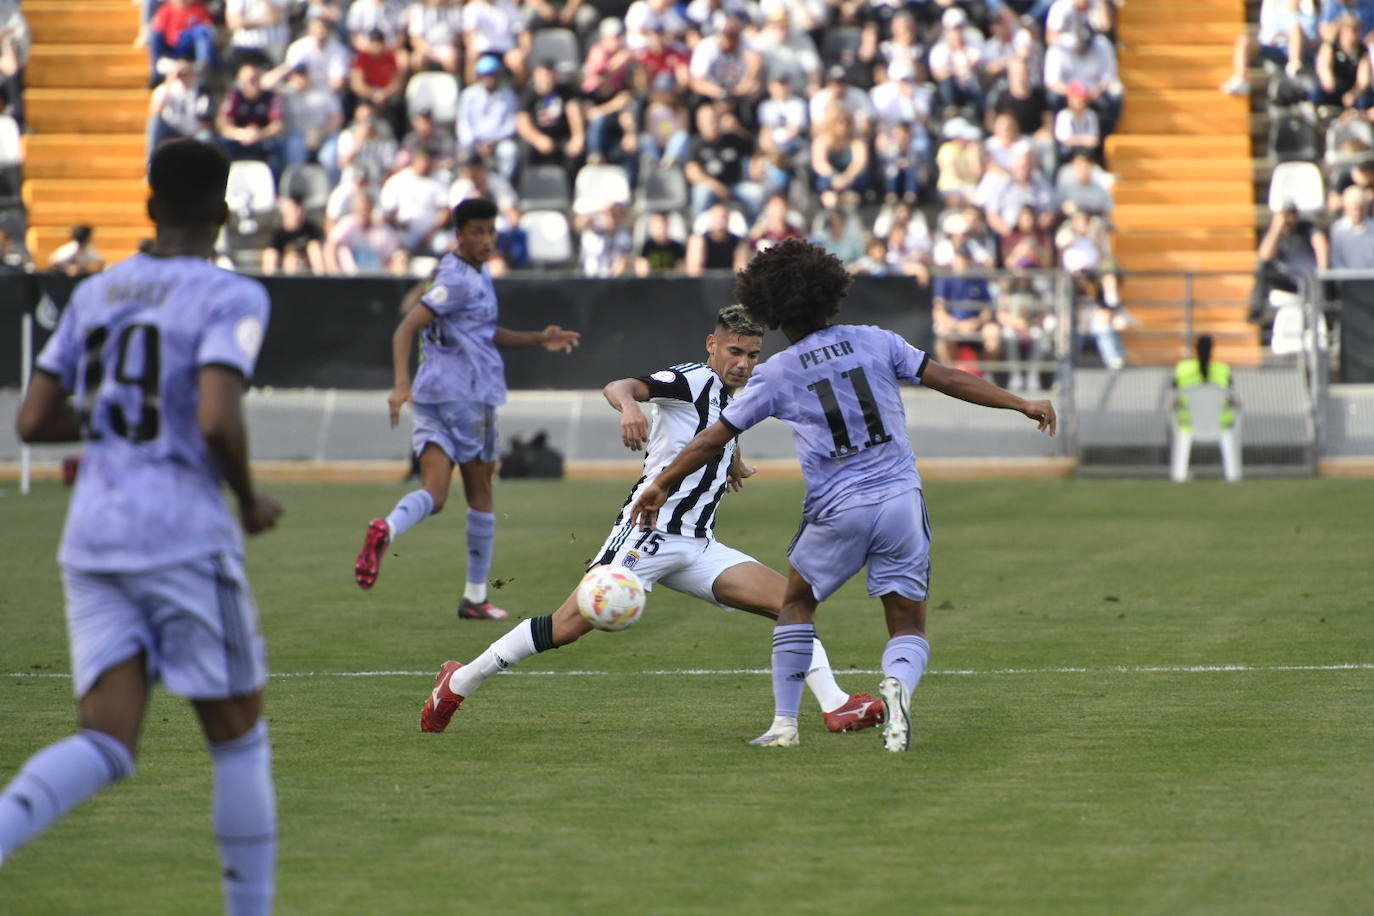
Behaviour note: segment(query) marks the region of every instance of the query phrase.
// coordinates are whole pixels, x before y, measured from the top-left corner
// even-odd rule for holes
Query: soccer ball
[[[623,630],[637,622],[642,613],[646,598],[645,589],[637,576],[627,568],[614,565],[602,565],[591,570],[583,577],[576,594],[580,615],[595,628],[607,631]]]

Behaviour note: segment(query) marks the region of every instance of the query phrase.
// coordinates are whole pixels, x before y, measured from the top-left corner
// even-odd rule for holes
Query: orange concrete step
[[[1250,99],[1224,95],[1215,88],[1205,89],[1178,89],[1149,92],[1127,98],[1128,109],[1133,113],[1165,113],[1188,112],[1225,117],[1239,115],[1248,118],[1250,111]]]
[[[1217,63],[1213,65],[1160,69],[1135,65],[1120,70],[1120,78],[1125,88],[1126,98],[1132,102],[1141,93],[1168,90],[1194,89],[1216,91],[1231,76],[1232,70],[1230,64]]]
[[[47,158],[79,161],[90,157],[142,157],[145,153],[146,142],[144,131],[140,130],[115,133],[82,133],[60,132],[27,134],[23,139],[25,144],[26,162],[30,163]]]
[[[1107,138],[1106,149],[1111,160],[1115,165],[1119,159],[1134,158],[1149,159],[1166,155],[1170,157],[1187,158],[1249,159],[1251,155],[1251,144],[1248,131],[1243,135],[1212,131],[1206,134],[1187,135],[1134,133],[1129,135],[1118,133]]]
[[[1121,286],[1122,297],[1126,302],[1171,303],[1183,303],[1188,295],[1188,280],[1181,272],[1167,275],[1127,275]],[[1222,274],[1197,274],[1192,277],[1192,296],[1195,303],[1248,304],[1254,281],[1253,272],[1237,272]]]
[[[1234,34],[1224,47],[1220,45],[1212,46],[1182,43],[1172,39],[1166,42],[1146,43],[1138,41],[1125,43],[1118,49],[1119,68],[1123,70],[1132,68],[1169,69],[1207,68],[1222,65],[1230,66],[1231,50],[1234,40]]]
[[[25,74],[26,85],[31,88],[146,88],[149,70],[146,54],[123,43],[114,45],[41,44],[34,47]]]
[[[151,224],[135,225],[108,225],[92,224],[94,228],[93,239],[96,248],[109,264],[135,253],[140,242],[153,237],[154,231]],[[45,265],[50,254],[70,239],[70,227],[44,227],[34,226],[29,228],[26,237],[27,246],[40,266]]]
[[[68,226],[79,223],[115,225],[140,225],[146,221],[146,197],[138,200],[119,201],[49,201],[29,209],[29,220],[31,225],[42,226]]]
[[[146,89],[70,89],[36,88],[25,92],[29,126],[37,133],[142,133],[146,126],[149,94]]]
[[[32,179],[24,181],[22,197],[27,206],[40,208],[56,203],[84,204],[129,203],[142,204],[147,198],[147,189],[142,181],[102,179]]]
[[[34,38],[35,45],[57,41],[76,44],[131,43],[138,32],[140,13],[138,5],[122,0],[84,0],[80,2],[63,2],[59,0],[24,0],[23,10]]]
[[[1146,204],[1122,204],[1117,206],[1113,214],[1113,221],[1120,232],[1136,229],[1165,230],[1184,228],[1242,228],[1254,226],[1254,203],[1241,204],[1202,206]]]
[[[1245,4],[1236,0],[1224,2],[1170,2],[1166,0],[1145,0],[1145,2],[1128,2],[1118,10],[1118,28],[1124,36],[1129,36],[1134,26],[1147,25],[1172,24],[1223,23],[1240,26],[1245,23]]]
[[[1128,47],[1133,43],[1149,44],[1162,43],[1208,47],[1224,47],[1228,53],[1237,36],[1246,33],[1246,24],[1242,16],[1232,21],[1189,21],[1185,23],[1162,21],[1147,23],[1136,23],[1118,28],[1120,41]]]
[[[26,179],[118,179],[136,183],[143,189],[146,175],[146,163],[143,155],[127,156],[100,155],[76,158],[48,156],[27,159],[24,171]]]
[[[1125,301],[1133,317],[1139,321],[1141,327],[1150,328],[1166,327],[1180,321],[1186,322],[1189,310],[1178,302],[1165,305],[1133,300],[1128,297]],[[1191,313],[1194,323],[1204,323],[1210,326],[1218,326],[1228,323],[1244,323],[1248,312],[1248,303],[1233,303],[1220,305],[1194,304]]]
[[[1155,111],[1133,108],[1128,105],[1118,125],[1118,130],[1124,133],[1137,134],[1197,134],[1205,132],[1223,131],[1229,134],[1243,135],[1248,138],[1250,130],[1250,113],[1248,108],[1234,111],[1210,110],[1191,111],[1185,110],[1167,111]]]
[[[1193,355],[1189,345],[1181,335],[1177,340],[1133,338],[1128,333],[1123,340],[1126,351],[1127,365],[1146,365],[1169,366]],[[1263,354],[1257,342],[1229,341],[1218,336],[1213,357],[1234,367],[1254,367],[1262,364]],[[1208,329],[1195,329],[1196,334],[1208,333]]]
[[[1166,270],[1253,270],[1256,263],[1255,252],[1249,250],[1233,251],[1209,251],[1173,250],[1166,251],[1121,253],[1117,257],[1123,268],[1129,270],[1161,271]]]
[[[1181,248],[1210,251],[1243,249],[1257,246],[1253,230],[1246,228],[1226,228],[1222,229],[1182,229],[1155,232],[1143,231],[1119,232],[1113,240],[1114,252],[1167,250]]]
[[[1174,203],[1182,205],[1207,203],[1228,204],[1253,202],[1254,186],[1248,175],[1246,180],[1216,180],[1212,181],[1178,180],[1121,180],[1112,191],[1118,204]]]
[[[1117,175],[1120,185],[1130,181],[1149,180],[1181,180],[1192,181],[1215,180],[1242,180],[1253,181],[1254,175],[1253,159],[1247,157],[1173,158],[1166,155],[1167,150],[1161,150],[1159,155],[1145,156],[1127,156],[1111,163],[1113,173]]]

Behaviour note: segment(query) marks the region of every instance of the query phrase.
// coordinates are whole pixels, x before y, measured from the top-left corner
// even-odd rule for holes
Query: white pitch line
[[[1341,663],[1321,665],[1246,665],[1242,664],[1165,666],[1063,667],[985,669],[952,669],[927,671],[926,676],[976,677],[1106,673],[1135,674],[1174,673],[1183,674],[1276,672],[1374,671],[1374,663]],[[768,668],[736,668],[732,669],[666,669],[619,672],[600,670],[536,671],[501,671],[501,676],[551,677],[558,676],[592,677],[615,676],[716,676],[767,675],[772,673]],[[277,672],[270,676],[277,679],[334,677],[339,678],[410,677],[432,677],[433,670],[374,670],[368,671],[300,672]],[[69,673],[41,672],[2,672],[0,676],[15,678],[46,678],[69,679]],[[839,669],[838,674],[855,674],[878,675],[881,669]]]

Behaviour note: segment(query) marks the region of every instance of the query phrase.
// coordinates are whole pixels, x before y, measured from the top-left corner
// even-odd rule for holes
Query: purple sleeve
[[[73,299],[62,313],[57,328],[46,343],[35,363],[36,368],[53,376],[67,392],[75,391],[75,375],[80,354],[77,340],[75,295]]]
[[[918,383],[929,359],[928,354],[921,350],[910,345],[899,335],[889,332],[889,340],[891,347],[893,369],[898,378]]]
[[[768,374],[761,365],[755,372],[742,393],[727,404],[720,416],[721,421],[737,432],[743,432],[774,414],[773,407],[773,396],[768,380]]]
[[[247,281],[234,287],[224,301],[214,307],[210,320],[201,337],[197,350],[196,366],[221,365],[238,370],[246,379],[251,378],[264,336],[269,315],[269,301],[265,289],[254,281]]]
[[[421,298],[421,302],[438,316],[446,316],[452,314],[460,309],[465,298],[465,291],[459,275],[454,271],[446,269],[441,265],[428,289]]]

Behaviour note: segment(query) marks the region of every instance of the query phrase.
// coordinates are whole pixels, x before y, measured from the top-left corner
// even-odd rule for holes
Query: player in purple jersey
[[[661,529],[637,536],[623,506],[609,537],[590,565],[616,564],[632,567],[650,591],[656,583],[726,608],[736,608],[776,620],[787,582],[779,573],[713,538],[716,508],[727,489],[739,489],[753,470],[743,464],[734,445],[727,445],[719,460],[706,466],[672,494]],[[630,494],[671,461],[693,436],[718,416],[732,394],[745,385],[761,353],[763,332],[737,305],[720,311],[714,331],[706,338],[707,363],[687,363],[640,376],[615,380],[602,389],[607,402],[621,414],[621,441],[634,452],[646,447],[645,472]],[[566,646],[593,630],[579,614],[575,589],[554,613],[523,620],[465,666],[454,659],[443,663],[421,715],[421,730],[441,733],[462,704],[488,677],[539,653]],[[817,641],[805,680],[821,706],[828,731],[858,731],[881,722],[882,705],[869,694],[848,695],[836,682],[823,646]],[[639,405],[651,401],[657,409],[651,427]]]
[[[791,572],[773,643],[774,723],[754,744],[776,748],[798,744],[796,721],[803,676],[810,665],[816,607],[867,564],[868,594],[882,600],[890,636],[882,656],[883,677],[878,687],[887,713],[882,738],[887,751],[906,751],[910,744],[910,698],[926,666],[930,649],[925,638],[929,572],[929,527],[899,389],[899,381],[914,382],[973,404],[1019,411],[1053,436],[1057,420],[1050,401],[1028,401],[970,374],[937,364],[897,335],[876,327],[830,325],[852,280],[840,262],[821,248],[799,240],[788,240],[757,255],[737,277],[736,298],[759,324],[784,331],[791,345],[759,366],[743,393],[724,409],[719,420],[701,432],[634,502],[630,516],[645,529],[652,528],[668,493],[687,475],[714,458],[734,436],[773,415],[791,426],[806,482],[802,524],[789,550]]]
[[[422,487],[402,497],[388,517],[371,520],[355,565],[355,581],[365,590],[374,586],[386,547],[399,536],[445,506],[455,464],[460,472],[468,508],[466,532],[468,554],[466,590],[456,610],[460,619],[505,619],[508,613],[488,602],[487,585],[495,528],[492,481],[498,455],[495,409],[506,401],[504,366],[497,348],[543,347],[552,352],[569,353],[579,342],[580,334],[552,324],[541,331],[512,331],[497,326],[497,301],[487,263],[495,252],[497,207],[489,200],[472,197],[453,209],[457,240],[455,251],[443,257],[428,290],[403,318],[392,338],[395,385],[388,398],[391,426],[396,427],[403,404],[411,401],[414,411],[413,452],[419,456]],[[423,334],[423,358],[412,386],[409,364],[416,334]]]
[[[0,859],[6,858],[80,802],[132,773],[151,686],[158,680],[193,703],[214,765],[213,826],[221,857],[226,911],[244,916],[271,912],[274,888],[276,812],[267,724],[260,718],[267,665],[255,607],[244,573],[241,538],[222,494],[225,483],[236,497],[242,529],[251,535],[273,527],[281,508],[252,484],[241,398],[255,363],[268,318],[268,296],[259,283],[212,266],[213,243],[228,214],[224,201],[229,165],[219,148],[187,138],[159,146],[150,164],[148,212],[158,228],[152,248],[80,284],[41,356],[18,416],[18,432],[25,442],[86,441],[82,469],[72,498],[60,552],[80,732],[33,755],[0,795]]]

